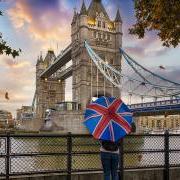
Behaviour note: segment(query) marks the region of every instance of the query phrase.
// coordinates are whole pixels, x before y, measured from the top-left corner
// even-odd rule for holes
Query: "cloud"
[[[20,69],[26,67],[30,67],[31,65],[32,64],[28,61],[24,60],[19,61],[15,61],[14,59],[7,57],[5,57],[1,60],[3,61],[2,64],[3,64],[5,68],[18,69]]]
[[[162,46],[162,42],[159,40],[157,35],[153,32],[146,33],[144,38],[142,39],[138,39],[138,37],[128,34],[128,30],[126,29],[129,27],[125,27],[125,32],[126,30],[124,37],[123,36],[123,41],[125,45],[124,49],[127,50],[128,53],[132,53],[132,55],[134,55],[138,57],[144,58],[149,57],[155,57],[164,55],[170,51],[171,51],[171,48],[169,48]]]
[[[12,59],[8,57],[4,56],[0,56],[0,85],[1,83],[0,92],[0,98],[1,104],[0,109],[5,109],[5,107],[9,107],[6,109],[9,110],[13,112],[13,114],[15,113],[15,109],[19,108],[22,104],[31,104],[33,96],[34,90],[34,84],[35,78],[34,80],[35,72],[35,66],[34,68],[30,61],[25,60],[21,59],[20,60],[16,62]],[[6,100],[5,97],[5,93],[8,92],[10,100]]]
[[[10,9],[9,8],[8,14],[15,28],[19,31],[26,31],[28,35],[32,38],[49,44],[51,42],[56,41],[67,42],[67,38],[71,39],[70,38],[70,24],[72,11],[71,14],[67,9],[65,1],[59,1],[55,0],[51,1],[33,0],[20,0],[16,1],[15,6]]]
[[[155,73],[156,73],[167,79],[180,84],[180,71],[178,67],[172,66],[165,66],[165,69],[164,70],[159,68],[160,69],[156,69]],[[155,69],[154,67],[153,69]]]

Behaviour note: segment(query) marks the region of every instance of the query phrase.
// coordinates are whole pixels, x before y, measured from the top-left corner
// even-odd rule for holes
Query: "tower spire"
[[[87,11],[84,0],[83,1],[80,13],[80,15],[86,15],[87,13]]]
[[[77,17],[76,6],[74,9],[74,13],[72,21],[72,24],[75,23]]]
[[[97,14],[104,13],[102,14],[106,17],[105,18],[109,20],[110,19],[103,5],[101,0],[92,0],[89,7],[87,11],[88,16],[93,17],[91,18],[96,18],[96,14],[99,13]]]
[[[119,9],[118,8],[116,15],[115,22],[122,22],[122,21]]]

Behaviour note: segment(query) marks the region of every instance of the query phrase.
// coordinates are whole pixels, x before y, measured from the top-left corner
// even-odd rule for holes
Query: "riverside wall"
[[[124,173],[124,180],[164,180],[163,173],[163,169],[148,169],[146,170],[126,170]],[[11,177],[11,179],[18,180],[67,180],[67,176],[65,175],[55,175],[50,174],[52,175],[37,175],[26,177]],[[103,180],[103,176],[102,173],[86,173],[82,174],[73,174],[71,180]],[[175,168],[170,170],[170,180],[180,180],[180,168]],[[0,179],[2,179],[1,177]]]

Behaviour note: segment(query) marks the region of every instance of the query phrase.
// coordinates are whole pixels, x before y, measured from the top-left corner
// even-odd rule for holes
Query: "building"
[[[32,111],[32,106],[23,106],[19,109],[17,109],[16,122],[16,128],[26,130],[33,130],[34,117],[34,113]]]
[[[32,120],[33,118],[32,106],[22,106],[21,109],[17,109],[17,114],[16,119],[19,120]]]
[[[180,99],[171,99],[173,100],[168,100],[145,103],[135,104],[130,105],[132,112],[134,112],[135,119],[137,130],[138,131],[143,131],[147,132],[154,131],[160,131],[164,132],[166,130],[175,131],[180,130]]]
[[[75,11],[71,25],[72,50],[71,57],[72,55],[73,72],[72,76],[73,80],[73,101],[81,105],[83,111],[86,107],[86,106],[90,101],[93,97],[98,97],[104,95],[109,95],[118,97],[120,96],[120,92],[118,88],[113,86],[109,81],[107,81],[91,60],[84,46],[85,39],[88,43],[104,61],[114,67],[121,72],[121,57],[118,49],[122,46],[122,22],[119,10],[118,10],[113,20],[110,19],[103,5],[101,0],[92,0],[90,5],[87,9],[83,1],[81,9],[79,13]]]
[[[45,57],[40,56],[37,61],[36,68],[36,126],[40,129],[44,122],[46,108],[47,109],[55,108],[56,104],[61,105],[61,102],[65,102],[65,81],[67,76],[62,76],[67,62],[71,60],[72,64],[70,73],[72,77],[72,100],[76,107],[79,107],[77,113],[77,109],[73,111],[64,111],[55,117],[61,127],[61,123],[65,124],[66,131],[72,131],[76,133],[80,133],[84,130],[82,126],[83,116],[83,112],[93,97],[98,97],[104,95],[109,95],[119,97],[120,93],[119,89],[106,80],[97,68],[92,62],[84,46],[85,39],[89,44],[105,62],[113,66],[118,70],[121,71],[121,56],[118,48],[122,46],[122,22],[119,9],[115,14],[115,18],[111,20],[103,5],[101,0],[92,0],[88,9],[85,5],[84,1],[83,1],[80,12],[74,11],[74,13],[71,24],[71,44],[63,52],[64,56],[60,54],[56,58],[53,51],[48,51]],[[52,75],[47,77],[41,77],[44,71],[54,71]],[[56,66],[52,64],[59,64],[59,67]],[[62,77],[59,80],[58,77]],[[66,51],[69,52],[65,54]]]
[[[43,58],[42,56],[39,57],[37,61],[36,68],[36,118],[38,121],[40,120],[41,122],[37,122],[37,126],[40,128],[42,124],[43,119],[45,118],[45,113],[46,109],[53,108],[54,108],[55,104],[65,99],[65,82],[63,81],[58,81],[51,79],[42,79],[40,76],[43,71],[48,68],[49,65],[53,63],[55,59],[55,55],[53,51],[51,50],[49,50],[46,55],[44,59]]]
[[[168,115],[167,117],[163,115],[147,116],[142,116],[136,117],[137,126],[139,129],[140,130],[146,131],[163,130],[176,130],[180,129],[180,116],[179,114],[176,114],[172,115]]]
[[[12,114],[9,112],[5,110],[0,110],[0,128],[4,129],[13,128],[14,126],[14,121],[12,117]]]

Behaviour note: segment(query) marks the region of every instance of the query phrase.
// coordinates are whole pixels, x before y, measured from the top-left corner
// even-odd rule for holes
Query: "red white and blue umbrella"
[[[113,97],[106,97],[102,96],[95,101],[89,104],[86,109],[84,116],[85,119],[84,124],[88,129],[93,136],[97,139],[115,141],[113,142],[118,141],[118,140],[131,132],[131,125],[133,121],[132,113],[131,112],[129,108],[123,103],[121,99]]]

